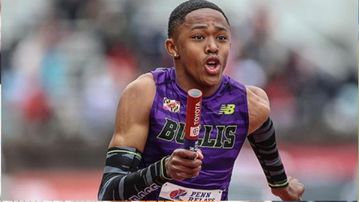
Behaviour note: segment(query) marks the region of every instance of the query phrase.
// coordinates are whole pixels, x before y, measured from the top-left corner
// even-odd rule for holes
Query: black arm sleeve
[[[248,136],[248,140],[257,157],[266,176],[268,184],[271,188],[277,188],[286,187],[288,184],[287,180],[287,176],[278,151],[277,144],[276,146],[275,132],[272,120],[269,118],[263,125],[254,132]]]
[[[134,148],[128,147],[112,147],[107,151],[106,161],[102,181],[99,189],[98,196],[98,200],[140,200],[145,196],[161,187],[166,182],[171,179],[165,175],[165,157],[143,169],[139,170],[139,166],[142,156],[141,152],[140,152]]]

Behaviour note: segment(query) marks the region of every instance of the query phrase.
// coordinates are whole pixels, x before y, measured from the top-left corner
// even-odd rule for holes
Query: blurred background
[[[164,49],[169,13],[182,1],[147,0],[2,0],[2,15],[1,70],[2,84],[2,154],[2,199],[57,200],[96,200],[108,143],[112,135],[117,102],[125,86],[139,75],[160,66],[172,66],[172,61]],[[357,148],[358,80],[357,63],[358,31],[357,0],[233,0],[213,1],[223,9],[231,22],[233,43],[226,73],[245,84],[256,85],[266,90],[271,101],[272,115],[277,132],[277,138],[282,157],[288,174],[299,178],[307,187],[302,200],[357,200]],[[247,142],[239,155],[234,171],[230,189],[229,200],[279,200],[270,193],[259,164]]]

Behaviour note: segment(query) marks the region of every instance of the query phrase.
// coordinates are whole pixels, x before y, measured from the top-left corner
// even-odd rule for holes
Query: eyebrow
[[[191,30],[200,29],[207,29],[208,27],[208,25],[206,24],[196,24],[192,26],[191,29]],[[228,31],[228,28],[225,27],[220,25],[215,25],[215,28],[220,31]]]

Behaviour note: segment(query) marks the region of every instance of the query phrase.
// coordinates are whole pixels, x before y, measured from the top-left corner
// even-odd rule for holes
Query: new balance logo
[[[235,110],[235,106],[236,108],[235,104],[222,104],[220,109],[219,114],[223,114],[228,115],[233,114]]]

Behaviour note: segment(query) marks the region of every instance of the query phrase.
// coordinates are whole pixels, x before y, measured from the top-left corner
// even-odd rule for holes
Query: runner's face
[[[184,23],[178,26],[176,31],[175,42],[178,54],[180,58],[176,61],[176,68],[178,72],[182,73],[186,79],[187,85],[198,87],[218,87],[221,81],[224,69],[225,69],[230,48],[230,28],[224,16],[218,11],[207,8],[191,11],[185,18]]]

